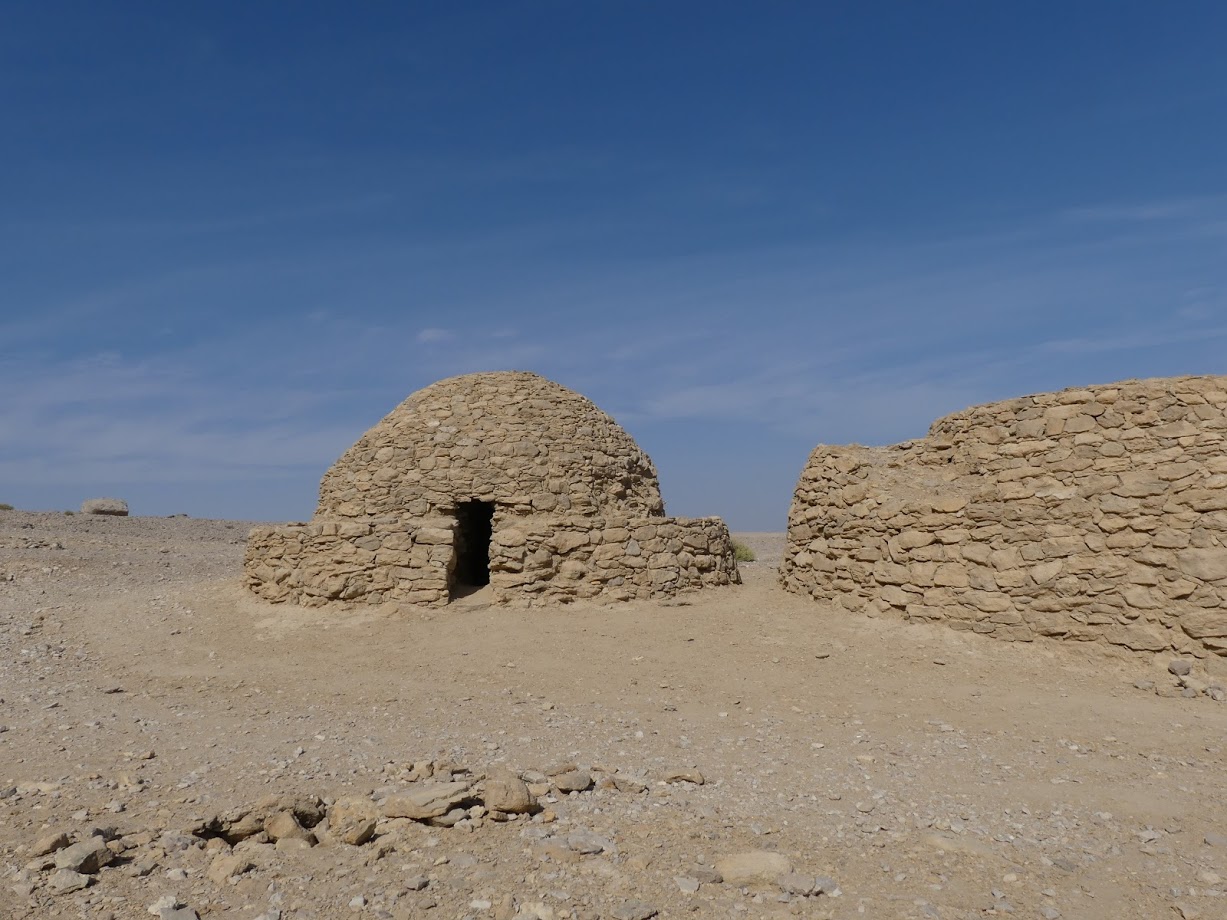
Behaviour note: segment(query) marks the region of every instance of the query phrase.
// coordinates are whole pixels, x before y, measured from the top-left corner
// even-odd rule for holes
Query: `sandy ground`
[[[137,918],[162,898],[164,916],[215,918],[645,918],[649,917],[1092,918],[1227,918],[1227,703],[1182,698],[1164,659],[1129,658],[1055,643],[1012,645],[944,629],[864,618],[784,593],[774,584],[782,534],[740,534],[760,558],[742,568],[745,585],[658,603],[519,611],[490,607],[481,592],[445,609],[329,612],[259,603],[239,588],[244,522],[0,513],[0,917]],[[505,822],[475,815],[452,828],[381,818],[373,841],[352,847],[321,831],[318,847],[271,845],[262,834],[230,847],[201,830],[214,815],[276,795],[380,799],[421,785],[421,769],[478,777],[496,764],[536,772],[568,760],[600,778],[630,777],[581,793],[541,792],[542,813]],[[78,881],[56,874],[56,852],[37,854],[61,829],[74,842],[101,830],[115,861]],[[784,883],[719,881],[713,865],[747,850],[778,853],[796,870]],[[229,854],[247,871],[227,879],[217,860]],[[672,771],[698,771],[705,783],[662,781]]]

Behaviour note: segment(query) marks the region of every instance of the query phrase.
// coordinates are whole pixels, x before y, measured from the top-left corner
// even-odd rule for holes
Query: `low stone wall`
[[[690,588],[740,583],[728,529],[719,518],[697,519],[563,516],[543,516],[495,518],[490,550],[490,570],[493,602],[519,606],[562,603],[579,599],[623,600],[668,597]],[[264,600],[318,606],[337,601],[370,604],[393,602],[439,606],[448,603],[455,562],[456,524],[453,518],[440,517],[411,522],[391,521],[376,522],[324,521],[252,529],[245,559],[245,583]]]
[[[257,527],[250,532],[245,559],[245,577],[248,587],[264,600],[318,606],[339,600],[375,604],[391,601],[438,606],[448,602],[450,569],[453,564],[454,520],[441,518],[407,524],[397,521],[364,523],[321,521],[275,527]]]
[[[1227,655],[1227,377],[1195,377],[1139,381],[1031,396],[967,410],[937,421],[925,439],[886,448],[818,446],[810,457],[794,496],[781,578],[785,588],[847,607],[948,625],[1006,639],[1029,640],[1038,636],[1099,641],[1135,650]]]
[[[667,597],[689,588],[740,583],[728,529],[721,519],[578,517],[539,517],[513,520],[495,530],[491,548],[491,578],[496,600],[518,605],[550,604],[590,598],[621,600]]]

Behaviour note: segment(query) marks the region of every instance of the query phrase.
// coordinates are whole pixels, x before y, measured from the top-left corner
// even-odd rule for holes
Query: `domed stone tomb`
[[[253,529],[245,560],[246,585],[264,600],[316,606],[331,602],[447,604],[449,600],[489,584],[493,601],[524,606],[586,598],[617,600],[669,596],[686,589],[740,582],[728,530],[719,518],[683,519],[665,517],[655,467],[629,434],[584,396],[530,372],[495,372],[448,378],[413,394],[364,435],[324,474],[316,513],[309,523]]]
[[[935,421],[925,438],[889,447],[817,446],[800,478],[792,504],[781,577],[784,588],[853,610],[948,626],[1008,640],[1030,640],[1040,637],[1103,643],[1137,651],[1227,656],[1227,377],[1201,376],[1140,380],[1034,395],[971,408]]]

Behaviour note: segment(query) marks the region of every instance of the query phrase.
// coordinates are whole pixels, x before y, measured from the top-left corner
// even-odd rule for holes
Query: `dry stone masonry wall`
[[[898,615],[910,621],[932,621],[1010,640],[1030,640],[1038,636],[1101,642],[1139,651],[1227,655],[1227,377],[1185,377],[1138,381],[1037,395],[969,409],[936,421],[925,439],[884,448],[818,446],[811,455],[793,497],[781,577],[784,587],[855,610]]]
[[[488,580],[495,602],[524,606],[582,599],[623,600],[669,596],[686,589],[739,583],[729,532],[721,520],[666,518],[652,461],[614,421],[584,397],[532,373],[504,372],[449,378],[414,394],[363,436],[324,476],[318,509],[311,523],[253,529],[248,542],[245,569],[247,587],[266,600],[316,606],[336,602],[446,605],[460,590]]]
[[[720,519],[629,518],[612,516],[603,518],[529,518],[497,532],[491,551],[491,579],[496,591],[547,601],[564,601],[573,597],[615,600],[645,599],[675,594],[682,589],[726,585],[739,581],[727,528]]]
[[[471,499],[497,502],[503,514],[524,515],[536,513],[595,514],[608,508],[649,516],[664,515],[656,471],[650,459],[621,427],[585,397],[533,373],[472,374],[444,380],[413,394],[351,447],[323,477],[317,517],[359,519],[382,515],[422,517],[454,514],[456,502]]]
[[[369,603],[398,602],[428,604],[447,603],[449,566],[453,553],[454,529],[444,521],[417,524],[392,520],[379,523],[316,520],[305,524],[256,528],[250,534],[246,556],[246,575],[249,587],[262,598],[275,602],[291,601],[307,606],[320,606],[333,600]]]

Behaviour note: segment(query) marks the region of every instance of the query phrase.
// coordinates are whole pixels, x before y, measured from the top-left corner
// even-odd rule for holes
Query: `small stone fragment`
[[[310,838],[288,837],[284,837],[276,841],[274,845],[275,849],[279,852],[299,852],[311,849],[315,842],[314,834]]]
[[[642,793],[646,791],[648,787],[646,783],[636,778],[620,774],[614,774],[611,778],[614,785],[617,790],[624,793]]]
[[[483,788],[482,798],[485,805],[489,809],[511,814],[528,814],[538,809],[536,799],[531,795],[527,785],[520,777],[509,769],[497,768],[488,772]]]
[[[649,920],[658,914],[657,909],[643,902],[635,901],[627,901],[611,910],[610,916],[616,920]]]
[[[330,835],[344,843],[353,846],[359,846],[369,841],[374,834],[377,818],[374,806],[367,799],[355,798],[339,799],[328,811],[328,825]]]
[[[68,869],[60,868],[50,876],[50,885],[56,892],[61,894],[81,890],[89,886],[92,882],[91,876]]]
[[[819,876],[815,879],[814,888],[815,893],[834,897],[841,894],[841,890],[837,882],[832,877],[826,876]]]
[[[236,877],[253,868],[252,862],[239,855],[224,854],[216,857],[212,862],[208,870],[208,877],[216,884],[224,884],[232,878]]]
[[[281,811],[271,816],[265,821],[264,830],[271,841],[275,842],[285,839],[295,838],[305,840],[314,839],[314,834],[302,827],[292,811]]]
[[[785,873],[779,876],[776,881],[781,890],[791,895],[807,896],[814,892],[814,877],[801,874],[794,871]]]
[[[389,796],[383,803],[381,810],[385,817],[402,817],[423,821],[443,816],[463,802],[471,798],[471,783],[458,781],[445,783],[426,783],[410,792]]]
[[[586,770],[574,770],[554,776],[554,785],[563,793],[587,791],[593,784],[592,776]]]
[[[55,862],[57,868],[94,875],[103,867],[111,863],[114,856],[101,837],[91,837],[86,840],[60,850],[56,853]]]
[[[32,856],[43,856],[67,847],[70,843],[70,836],[65,832],[56,830],[48,832],[37,839],[31,849]]]
[[[584,855],[592,855],[614,850],[613,842],[592,832],[582,830],[573,832],[566,837],[566,844],[571,850]]]
[[[738,886],[756,883],[770,883],[793,870],[791,862],[782,854],[763,850],[753,850],[722,857],[716,861],[715,868],[722,876],[726,884]]]
[[[677,769],[669,771],[662,776],[663,781],[670,784],[684,782],[699,785],[705,784],[705,778],[702,773],[694,769]]]
[[[444,815],[431,818],[427,822],[433,826],[442,827],[453,827],[468,816],[467,810],[461,807],[454,807]]]

